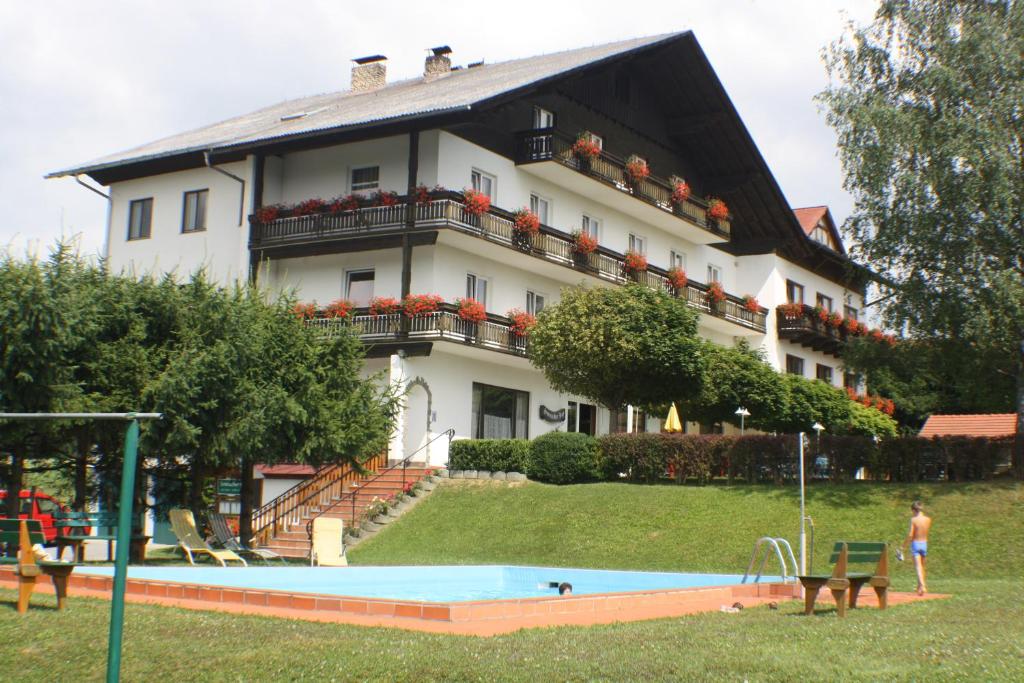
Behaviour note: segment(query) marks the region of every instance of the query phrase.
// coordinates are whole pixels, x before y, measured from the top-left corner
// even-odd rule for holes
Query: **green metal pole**
[[[139,432],[138,420],[132,415],[126,431],[120,497],[113,590],[108,645],[107,672],[107,683],[118,683],[120,675],[121,655],[124,618],[124,599],[131,538],[132,512]]]

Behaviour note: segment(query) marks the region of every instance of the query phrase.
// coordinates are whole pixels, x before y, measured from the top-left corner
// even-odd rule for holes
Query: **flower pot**
[[[512,240],[512,245],[521,251],[528,252],[532,251],[533,247],[533,237],[525,233],[517,231],[513,231]]]
[[[711,301],[710,304],[711,311],[718,315],[724,315],[726,311],[726,300],[719,301]]]
[[[591,254],[578,252],[573,252],[573,257],[574,263],[577,267],[587,269],[592,269],[591,260]]]

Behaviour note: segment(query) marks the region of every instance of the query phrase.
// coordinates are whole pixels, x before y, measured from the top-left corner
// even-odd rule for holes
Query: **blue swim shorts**
[[[927,557],[927,541],[912,541],[911,546],[911,552],[912,556],[916,556]]]

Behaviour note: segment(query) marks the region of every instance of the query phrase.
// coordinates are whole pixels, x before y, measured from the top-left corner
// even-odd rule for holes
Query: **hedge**
[[[497,472],[495,471],[528,473],[530,442],[524,439],[460,439],[452,442],[449,448],[449,470],[475,470]]]
[[[533,440],[530,445],[529,477],[538,481],[556,484],[579,483],[596,479],[598,474],[598,446],[595,437],[580,433],[569,433],[556,431],[547,433]]]

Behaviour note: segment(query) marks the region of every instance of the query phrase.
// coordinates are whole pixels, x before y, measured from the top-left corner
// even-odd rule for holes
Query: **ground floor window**
[[[627,432],[628,420],[628,408],[621,408],[621,409],[609,411],[609,433],[623,433]],[[643,411],[634,407],[633,412],[632,433],[639,433],[646,432],[646,417]]]
[[[596,421],[597,407],[591,404],[579,403],[573,401],[569,401],[567,415],[567,431],[583,433],[591,435],[595,435],[596,431]]]
[[[520,391],[473,382],[472,412],[473,438],[503,439],[508,438],[528,438],[529,406],[529,392]]]
[[[804,375],[804,361],[802,358],[786,354],[786,373],[802,376]]]
[[[831,385],[833,382],[833,368],[829,366],[821,364],[817,364],[816,369],[816,378]]]

